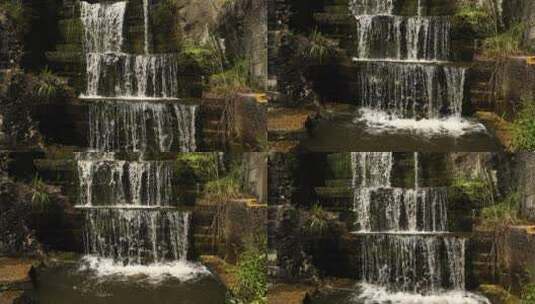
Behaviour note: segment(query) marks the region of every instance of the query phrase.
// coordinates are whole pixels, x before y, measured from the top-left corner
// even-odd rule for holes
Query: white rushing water
[[[127,280],[133,276],[138,280],[145,280],[151,283],[157,284],[168,278],[175,278],[181,281],[186,281],[193,280],[201,276],[210,274],[209,270],[201,264],[187,261],[173,261],[161,263],[154,263],[150,265],[124,265],[108,258],[104,258],[94,255],[88,255],[83,258],[79,271],[93,271],[96,275],[104,279],[111,277],[115,280]]]
[[[179,95],[178,74],[179,67],[176,55],[171,54],[141,55],[134,55],[122,53],[91,53],[87,55],[87,85],[86,94],[82,97],[98,97],[107,96],[111,97],[140,98],[172,98]]]
[[[149,0],[143,0],[144,32],[144,54],[129,54],[122,51],[126,5],[124,1],[112,3],[89,3],[81,0],[81,18],[84,29],[84,43],[86,54],[86,89],[81,98],[89,100],[89,140],[91,148],[101,151],[119,150],[144,151],[148,149],[163,152],[175,151],[186,152],[197,150],[196,138],[197,106],[175,103],[180,93],[178,58],[176,54],[150,54]],[[169,102],[165,105],[162,101]]]
[[[144,53],[147,54],[149,53],[149,0],[143,0],[143,6],[144,26]]]
[[[119,161],[85,160],[78,160],[78,170],[80,190],[80,200],[79,205],[85,206],[112,205],[157,206],[162,206],[171,203],[172,197],[172,164],[168,162],[158,161],[137,161],[133,162]]]
[[[377,62],[370,62],[358,67],[356,74],[356,83],[359,102],[362,107],[382,111],[386,111],[399,118],[423,118],[430,119],[455,117],[460,118],[462,114],[463,103],[465,98],[464,89],[466,78],[466,69],[461,68],[427,64]]]
[[[386,288],[369,284],[362,284],[358,287],[363,291],[354,297],[354,301],[357,303],[366,304],[444,304],[491,304],[489,300],[479,295],[464,291],[448,291],[436,294],[426,295],[417,294],[405,292],[389,292]]]
[[[367,108],[360,108],[358,116],[354,120],[355,123],[365,123],[367,126],[367,132],[371,134],[380,134],[392,132],[396,132],[403,130],[415,135],[432,137],[438,135],[445,135],[455,137],[459,137],[466,134],[477,133],[486,133],[486,127],[481,123],[462,118],[452,117],[428,119],[421,119],[417,120],[412,118],[403,118],[396,115],[385,112]]]
[[[85,248],[87,254],[111,259],[121,265],[149,265],[155,263],[163,263],[171,261],[187,261],[187,255],[189,247],[188,237],[189,233],[190,213],[173,210],[146,210],[124,209],[105,209],[97,208],[85,210],[86,222],[84,237]]]
[[[449,18],[436,16],[430,17],[412,17],[381,15],[355,15],[357,38],[355,42],[355,46],[357,50],[358,58],[371,59],[420,60],[447,60],[450,56],[451,26],[451,22]]]
[[[349,3],[350,9],[353,15],[392,15],[394,8],[394,0],[351,0]]]
[[[402,188],[392,187],[392,174],[395,159],[392,152],[352,152],[351,157],[353,177],[354,204],[353,208],[356,218],[354,234],[360,245],[359,252],[360,277],[363,283],[353,298],[356,303],[376,303],[425,304],[431,303],[462,304],[490,303],[486,299],[465,291],[465,261],[466,239],[448,232],[447,188],[435,187],[421,187],[422,182],[419,153],[415,153],[407,159],[414,161],[414,178],[414,188]]]
[[[123,41],[123,27],[126,8],[126,1],[111,3],[89,3],[81,0],[80,4],[81,18],[84,29],[84,46],[86,53],[107,52],[121,52]]]
[[[418,0],[415,16],[407,16],[395,15],[397,2],[385,0],[353,0],[348,4],[355,21],[353,48],[356,75],[352,87],[355,93],[355,103],[362,108],[355,122],[364,122],[370,135],[399,131],[406,131],[420,135],[428,135],[433,136],[437,134],[456,137],[473,132],[486,132],[486,128],[481,124],[476,124],[462,118],[467,74],[466,68],[451,65],[448,61],[452,58],[451,45],[452,20],[450,16],[427,16],[426,1]]]
[[[89,135],[90,147],[102,151],[121,150],[140,151],[153,150],[165,152],[170,151],[176,151],[185,152],[197,150],[196,138],[197,106],[173,103],[168,104],[164,103],[130,102],[116,102],[91,103],[89,111]]]

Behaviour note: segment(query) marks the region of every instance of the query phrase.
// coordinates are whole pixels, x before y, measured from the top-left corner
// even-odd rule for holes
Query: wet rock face
[[[29,201],[29,193],[25,187],[14,183],[4,178],[2,182],[0,179],[0,255],[14,256],[15,255],[32,256],[38,254],[39,250],[39,246],[32,232],[28,226],[27,222],[31,209]]]
[[[22,52],[17,37],[16,31],[11,22],[10,22],[2,11],[0,11],[0,69],[6,69],[16,65],[20,60]]]
[[[32,100],[29,93],[30,87],[29,78],[20,71],[14,70],[9,72],[4,73],[4,77],[0,81],[0,143],[13,148],[23,146],[34,145],[40,140],[36,128],[36,124],[32,119],[30,113]]]
[[[288,205],[271,207],[269,211],[269,235],[273,240],[269,245],[270,249],[276,252],[277,260],[277,270],[272,275],[283,281],[291,281],[315,280],[317,277],[317,271],[312,263],[312,258],[305,253],[304,246],[305,246],[301,232],[301,224],[299,211]]]

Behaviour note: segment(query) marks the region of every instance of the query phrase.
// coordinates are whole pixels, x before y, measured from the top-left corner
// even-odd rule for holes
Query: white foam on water
[[[175,278],[183,282],[211,274],[204,265],[183,260],[164,263],[157,263],[146,265],[124,265],[116,262],[112,259],[99,257],[92,255],[87,255],[82,258],[81,262],[80,271],[93,271],[99,277],[103,279],[113,277],[113,279],[127,279],[135,276],[146,280],[151,283],[158,283],[166,279]]]
[[[449,291],[438,294],[426,295],[416,294],[401,292],[390,292],[386,290],[386,288],[368,284],[361,284],[360,286],[362,291],[353,298],[357,303],[370,304],[378,304],[382,303],[395,304],[492,304],[489,300],[480,295],[464,291]]]
[[[445,135],[457,137],[471,133],[486,133],[487,131],[483,124],[458,117],[451,117],[432,119],[423,119],[419,120],[413,119],[400,118],[382,111],[379,111],[367,108],[359,109],[359,117],[355,118],[354,123],[365,122],[369,129],[367,133],[375,134],[386,133],[398,130],[405,130],[424,136]]]
[[[99,100],[110,101],[116,100],[121,101],[178,101],[182,100],[180,98],[172,97],[161,97],[139,96],[118,96],[110,97],[106,96],[90,95],[81,94],[80,96],[79,94],[79,99],[90,100],[101,101]]]
[[[392,63],[423,64],[447,64],[451,62],[449,61],[435,59],[437,60],[415,59],[409,59],[387,58],[364,58],[354,57],[351,59],[355,62],[385,62]]]

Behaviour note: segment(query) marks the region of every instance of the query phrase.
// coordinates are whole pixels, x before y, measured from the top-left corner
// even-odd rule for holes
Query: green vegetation
[[[523,53],[524,51],[522,47],[522,36],[526,28],[524,23],[519,23],[509,28],[506,32],[495,35],[485,39],[483,42],[482,53],[485,57],[497,59],[510,56],[518,55]]]
[[[256,304],[267,304],[267,241],[264,235],[259,241],[251,242],[241,254],[238,259],[236,272],[237,282],[236,286],[232,288],[232,292],[236,299],[230,301],[231,303]]]
[[[454,18],[458,23],[465,24],[471,29],[476,36],[481,37],[485,37],[496,34],[497,26],[497,21],[492,12],[485,8],[481,6],[474,3],[464,3],[459,6],[458,7]]]
[[[329,215],[319,204],[315,204],[311,209],[306,222],[306,230],[311,233],[316,234],[323,234],[327,230],[329,221]]]
[[[216,179],[208,182],[205,186],[204,191],[206,197],[212,200],[225,202],[230,199],[234,199],[243,196],[243,174],[241,164],[239,161],[235,161],[231,166],[231,168],[228,173],[223,176]]]
[[[512,125],[513,145],[515,150],[520,151],[535,151],[535,102],[524,101],[522,108],[513,122]]]
[[[16,30],[21,34],[26,34],[30,27],[30,17],[31,15],[27,8],[22,4],[22,1],[14,0],[5,0],[0,3],[0,13],[4,12],[8,19],[10,19],[15,26]]]
[[[188,168],[180,168],[177,172],[190,171],[194,172],[185,172],[187,175],[191,175],[191,173],[195,176],[195,178],[201,181],[208,181],[213,180],[218,178],[219,157],[219,153],[215,152],[207,153],[195,152],[190,153],[179,153],[177,156],[178,165],[185,164]]]
[[[250,92],[251,90],[249,86],[249,65],[248,60],[242,59],[235,62],[231,67],[220,72],[214,74],[210,76],[209,85],[210,91],[220,95],[225,96],[229,94],[233,95],[237,92]]]
[[[308,58],[321,64],[325,62],[329,57],[336,54],[336,43],[330,39],[324,36],[321,32],[316,29],[312,32],[308,38],[310,44],[308,46],[305,50],[305,54],[304,55]]]
[[[180,49],[183,36],[182,30],[178,22],[180,8],[180,4],[175,0],[165,0],[159,1],[158,5],[151,11],[150,16],[151,28],[156,29],[166,29],[152,32],[154,43],[157,47],[153,52],[160,53],[165,53],[174,52]]]
[[[471,178],[463,176],[459,176],[452,180],[452,189],[464,195],[472,202],[480,206],[488,206],[493,204],[494,200],[493,196],[494,196],[492,187],[489,182],[479,177]]]
[[[496,204],[482,209],[481,214],[482,224],[487,227],[491,228],[502,227],[506,227],[512,225],[517,224],[521,221],[518,216],[518,206],[519,196],[518,192],[512,192],[505,197]]]
[[[38,75],[36,88],[37,92],[37,96],[43,98],[46,102],[53,98],[57,96],[61,88],[62,84],[60,79],[53,74],[51,70],[47,67]]]
[[[535,284],[528,284],[523,288],[522,293],[521,303],[524,304],[535,304]]]
[[[47,186],[42,180],[42,179],[37,176],[35,176],[31,182],[31,186],[32,190],[33,190],[31,199],[32,205],[42,211],[44,210],[46,206],[51,202],[50,197],[47,191]]]

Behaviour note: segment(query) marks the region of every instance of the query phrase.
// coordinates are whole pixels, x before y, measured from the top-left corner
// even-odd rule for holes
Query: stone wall
[[[526,218],[532,221],[535,221],[535,157],[535,153],[522,153],[518,155],[519,159],[517,171],[519,172],[519,184],[521,196],[520,213]]]
[[[535,228],[532,226],[513,226],[498,237],[498,259],[500,283],[515,294],[520,294],[523,286],[529,283],[535,282],[535,261],[533,258],[535,255]]]

